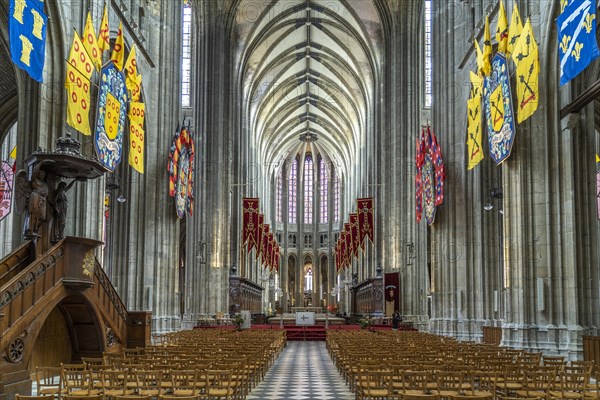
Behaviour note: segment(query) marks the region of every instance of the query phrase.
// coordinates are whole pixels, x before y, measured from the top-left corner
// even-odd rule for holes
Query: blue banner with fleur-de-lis
[[[558,31],[560,74],[560,85],[564,85],[580,73],[595,59],[600,55],[596,40],[596,9],[595,0],[572,0],[564,9],[562,13],[557,20]]]
[[[43,72],[45,57],[45,47],[46,37],[47,17],[44,11],[44,2],[39,0],[11,0],[9,8],[10,43],[11,57],[14,63],[20,68],[24,70],[35,80],[39,82],[43,82]]]

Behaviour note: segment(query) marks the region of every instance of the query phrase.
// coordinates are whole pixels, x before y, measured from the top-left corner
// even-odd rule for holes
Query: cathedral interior
[[[500,345],[563,356],[571,360],[583,359],[585,338],[600,335],[600,62],[594,61],[568,83],[561,85],[560,42],[557,21],[567,1],[519,0],[504,3],[508,15],[516,9],[530,22],[539,57],[535,113],[514,126],[515,135],[505,159],[497,160],[488,152],[487,124],[481,149],[483,160],[471,166],[467,104],[473,91],[471,74],[480,70],[477,41],[484,48],[487,16],[492,29],[490,52],[500,53],[495,33],[501,9],[497,0],[26,0],[41,5],[47,17],[41,83],[12,62],[9,26],[14,0],[0,0],[0,159],[13,169],[12,211],[0,219],[0,353],[6,393],[24,380],[22,372],[37,362],[68,362],[85,354],[105,351],[112,343],[129,344],[129,330],[140,324],[153,335],[192,329],[202,320],[225,318],[246,309],[258,323],[305,308],[343,318],[383,318],[396,311],[417,330],[464,341],[483,342],[485,329],[494,328]],[[83,33],[89,13],[96,34],[101,24],[107,9],[110,47],[121,45],[126,59],[135,47],[137,73],[142,81],[136,104],[144,105],[142,170],[132,168],[135,147],[130,147],[130,122],[125,123],[120,161],[104,167],[95,136],[74,128],[67,110],[71,103],[67,79],[75,33]],[[278,259],[267,267],[245,239],[245,198],[260,199],[261,222],[269,225]],[[338,244],[349,230],[349,215],[357,212],[357,199],[371,199],[372,233],[341,266]],[[415,186],[422,132],[435,133],[432,179],[442,186],[432,206]],[[113,129],[97,110],[103,89],[104,67],[90,77],[90,126]],[[508,79],[516,82],[518,73],[507,56]],[[49,345],[59,350],[43,361],[41,347]],[[44,217],[39,217],[35,195],[44,197]],[[101,50],[102,65],[114,56]],[[174,153],[187,163],[179,169]],[[437,155],[443,156],[443,167],[437,168]]]

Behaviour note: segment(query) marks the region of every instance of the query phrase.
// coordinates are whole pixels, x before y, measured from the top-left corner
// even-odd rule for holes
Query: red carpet
[[[327,329],[323,326],[316,325],[312,326],[300,326],[292,324],[284,324],[282,329],[280,325],[264,324],[251,324],[251,329],[255,330],[284,329],[286,332],[286,338],[290,341],[326,341],[326,330],[359,330],[361,329],[359,325],[330,325]],[[389,325],[371,325],[368,329],[372,331],[390,330],[393,328]],[[235,326],[198,326],[193,329],[235,329]],[[400,330],[416,330],[414,329],[405,329],[401,328]]]

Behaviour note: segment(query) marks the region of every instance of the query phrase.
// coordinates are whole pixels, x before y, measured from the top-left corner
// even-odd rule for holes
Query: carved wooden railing
[[[20,272],[22,268],[26,267],[33,259],[35,251],[32,241],[27,241],[17,248],[17,249],[0,261],[0,288],[6,284],[6,283]]]
[[[4,314],[1,322],[0,331],[2,335],[2,340],[0,343],[0,348],[4,348],[6,335],[6,331],[13,326],[37,303],[53,289],[59,285],[63,276],[63,263],[59,261],[65,256],[64,241],[61,241],[50,249],[44,256],[36,260],[28,266],[20,271],[0,288],[0,313]]]
[[[99,242],[78,238],[68,238],[61,241],[54,246],[45,254],[17,273],[0,288],[0,333],[2,337],[0,341],[0,349],[5,348],[11,338],[10,330],[22,331],[32,318],[25,318],[29,312],[37,313],[41,310],[33,308],[43,299],[59,290],[69,289],[73,291],[79,291],[94,303],[102,316],[104,323],[110,330],[107,334],[107,344],[115,340],[125,345],[127,328],[127,310],[103,269],[93,255],[92,250]],[[82,255],[85,251],[91,265],[82,267]],[[59,296],[64,296],[65,292],[55,294]],[[23,251],[20,247],[14,254]],[[62,300],[56,296],[54,302]]]
[[[115,334],[117,339],[124,345],[126,344],[126,337],[128,312],[125,306],[105,272],[97,260],[95,260],[94,277],[94,291],[96,294],[99,308],[105,318],[105,323],[111,327]],[[108,340],[110,343],[110,334]]]

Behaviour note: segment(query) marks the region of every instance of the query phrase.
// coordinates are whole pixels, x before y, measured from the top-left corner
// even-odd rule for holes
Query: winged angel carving
[[[37,164],[34,168],[31,180],[28,179],[26,170],[20,170],[16,176],[15,192],[17,213],[21,214],[26,210],[29,217],[29,227],[26,233],[39,237],[39,230],[42,225],[47,219],[47,199],[49,192],[49,186],[46,177],[46,172],[42,167],[46,164],[42,162]]]

